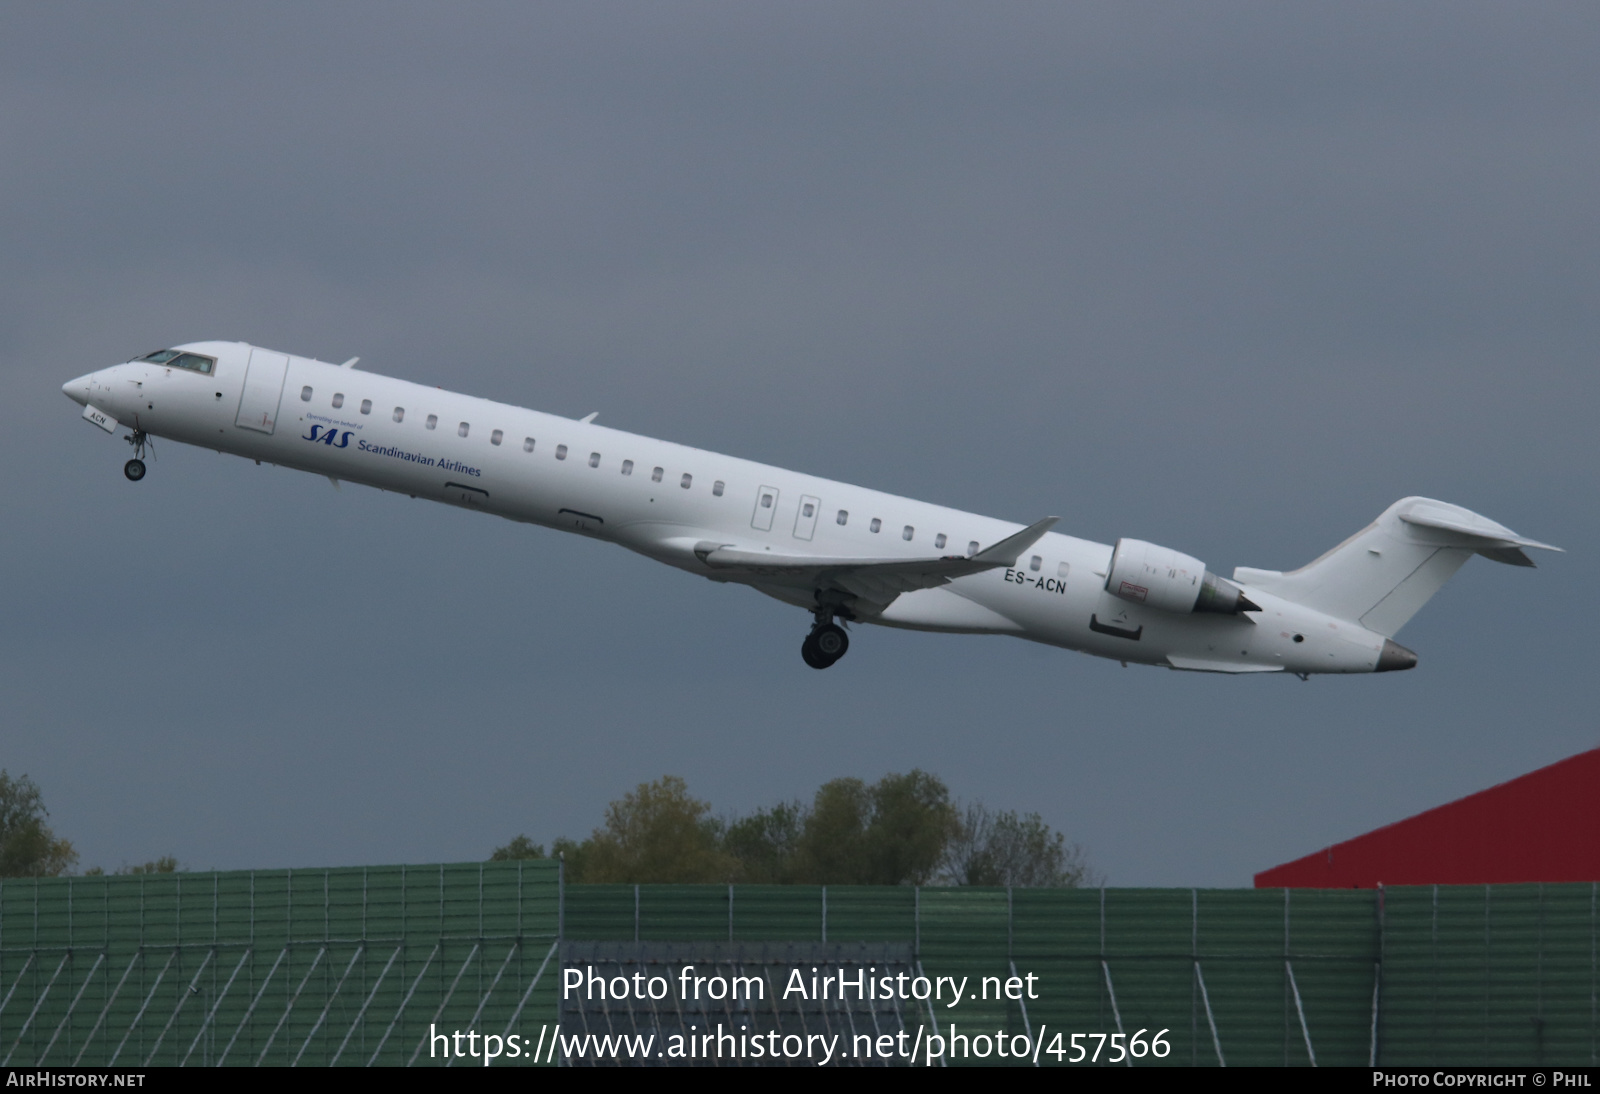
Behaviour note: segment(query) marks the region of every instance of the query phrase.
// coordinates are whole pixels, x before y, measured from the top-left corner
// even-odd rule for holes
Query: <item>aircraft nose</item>
[[[80,405],[88,405],[90,398],[90,391],[91,373],[77,378],[66,383],[62,386],[63,393],[69,398]]]

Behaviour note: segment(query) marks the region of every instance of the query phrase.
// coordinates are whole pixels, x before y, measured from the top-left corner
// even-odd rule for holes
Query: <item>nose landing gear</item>
[[[144,431],[135,429],[125,440],[134,447],[135,456],[124,465],[124,475],[129,481],[136,482],[141,480],[146,474],[146,466],[142,458],[147,446],[151,448],[153,454],[153,445]]]
[[[848,649],[849,641],[847,633],[840,627],[830,621],[816,623],[802,645],[802,658],[808,666],[819,670],[828,668],[844,656]]]

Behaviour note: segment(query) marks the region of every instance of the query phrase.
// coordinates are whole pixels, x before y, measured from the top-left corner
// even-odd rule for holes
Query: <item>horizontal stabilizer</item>
[[[1492,548],[1485,547],[1476,551],[1479,555],[1488,559],[1505,564],[1522,567],[1536,567],[1534,562],[1520,547]]]
[[[1400,520],[1418,529],[1430,529],[1466,541],[1455,545],[1472,548],[1486,557],[1513,565],[1532,566],[1532,561],[1519,549],[1526,547],[1559,552],[1563,549],[1525,537],[1481,515],[1457,506],[1422,498],[1409,499],[1394,511]]]

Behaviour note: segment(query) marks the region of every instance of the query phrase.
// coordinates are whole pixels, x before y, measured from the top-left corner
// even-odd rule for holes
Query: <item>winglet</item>
[[[1051,516],[1042,519],[971,557],[973,561],[987,563],[998,566],[1013,566],[1022,553],[1034,544],[1056,524],[1060,521],[1061,517]]]
[[[339,367],[345,369],[352,369],[360,359],[358,355],[357,357],[353,357],[340,365]]]

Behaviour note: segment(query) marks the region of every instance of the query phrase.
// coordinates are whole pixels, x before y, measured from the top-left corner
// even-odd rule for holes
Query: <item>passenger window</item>
[[[720,480],[714,482],[712,490],[713,495],[718,497],[723,496],[725,489],[725,483]]]
[[[881,529],[881,520],[878,518],[872,518],[869,525],[870,531],[877,534]]]
[[[1062,562],[1058,564],[1058,577],[1063,578],[1067,578],[1069,571],[1069,564],[1066,562]]]
[[[651,478],[652,482],[658,483],[662,481],[664,473],[664,469],[660,467],[655,467],[652,472]]]
[[[848,520],[848,511],[842,509],[838,511],[836,519],[837,524],[843,526],[847,524]]]
[[[335,393],[332,398],[332,406],[337,409],[343,407],[344,397],[343,393]]]
[[[301,401],[309,402],[312,398],[313,390],[311,386],[304,386],[300,394]]]
[[[534,451],[535,446],[535,442],[534,438],[526,437],[523,445],[525,453]]]
[[[947,538],[945,534],[940,533],[935,536],[935,545],[936,549],[942,549],[946,546]]]
[[[1041,556],[1035,555],[1031,557],[1029,567],[1031,571],[1036,572],[1040,571],[1042,564],[1042,560]]]
[[[601,458],[601,454],[597,452],[592,452],[588,460],[590,468],[598,468]]]
[[[688,489],[691,487],[692,477],[690,473],[684,473],[680,484],[683,489]]]
[[[499,446],[503,440],[503,431],[499,429],[496,429],[492,431],[490,439],[492,445]]]
[[[765,493],[761,495],[760,504],[762,508],[772,508],[774,500],[774,495]]]
[[[621,474],[625,476],[631,476],[634,464],[632,460],[623,460],[621,468]]]
[[[559,444],[556,449],[556,458],[559,460],[566,460],[568,448],[566,444]]]
[[[405,413],[404,408],[396,407],[393,413],[393,420],[398,423],[403,421]]]
[[[802,506],[802,515],[807,518],[809,518],[813,516],[815,512],[815,507],[814,503],[808,502]]]
[[[969,557],[976,555],[979,551],[980,546],[978,541],[970,541],[966,552]]]
[[[906,541],[912,541],[914,534],[914,530],[913,526],[904,526],[902,534],[902,538]]]
[[[464,438],[468,436],[470,427],[468,422],[461,422],[458,427],[458,435]]]
[[[438,421],[438,417],[434,413],[427,416],[425,423],[425,428],[429,430],[433,430],[436,428]]]
[[[360,406],[360,413],[364,415],[370,414],[372,406],[372,399],[364,399]]]

